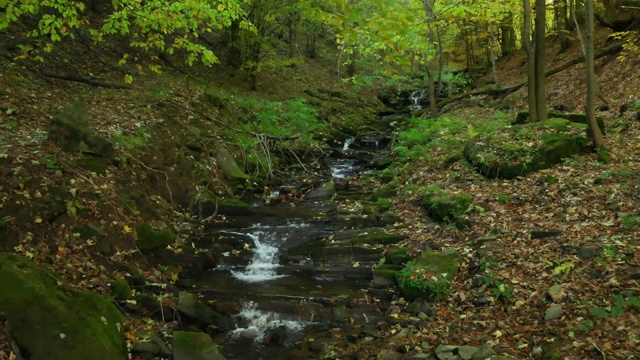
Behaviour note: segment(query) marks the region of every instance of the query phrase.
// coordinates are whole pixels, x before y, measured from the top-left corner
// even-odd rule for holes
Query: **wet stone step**
[[[380,248],[375,248],[356,246],[328,246],[324,247],[306,246],[301,246],[299,247],[291,248],[287,250],[288,255],[304,255],[309,256],[313,259],[317,259],[322,257],[336,255],[350,255],[354,257],[357,257],[361,255],[367,255],[374,254],[381,256],[384,249]]]

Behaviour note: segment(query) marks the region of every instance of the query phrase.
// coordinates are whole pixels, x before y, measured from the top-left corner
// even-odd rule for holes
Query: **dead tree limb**
[[[438,106],[441,107],[448,104],[471,96],[484,95],[506,95],[518,90],[528,83],[524,81],[508,87],[497,89],[492,89],[476,90],[468,92],[447,98],[439,103]],[[574,65],[584,62],[585,58],[581,55],[567,62],[545,72],[545,76],[548,77],[560,72]],[[596,59],[619,52],[623,47],[623,42],[617,42],[601,50],[594,55],[595,60]],[[423,118],[428,112],[427,110],[423,115]]]
[[[58,74],[45,71],[39,70],[39,74],[46,77],[69,81],[83,83],[91,86],[108,88],[123,89],[131,89],[135,88],[132,85],[94,80],[80,76],[76,75],[68,74]]]

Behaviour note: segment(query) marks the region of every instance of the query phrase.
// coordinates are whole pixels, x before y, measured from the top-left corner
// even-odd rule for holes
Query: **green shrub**
[[[404,297],[412,300],[419,298],[434,301],[441,300],[450,293],[450,282],[447,277],[440,274],[436,274],[433,269],[425,268],[421,266],[414,261],[409,261],[405,267],[396,274],[396,279]]]

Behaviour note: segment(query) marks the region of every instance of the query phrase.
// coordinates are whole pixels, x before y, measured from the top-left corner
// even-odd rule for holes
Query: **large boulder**
[[[127,351],[120,330],[125,319],[115,306],[107,299],[95,293],[77,290],[50,270],[23,257],[11,254],[0,254],[0,312],[5,314],[11,327],[11,332],[17,343],[28,354],[30,360],[55,360],[78,359],[112,360],[127,359]]]
[[[225,358],[220,352],[216,344],[214,344],[210,336],[204,333],[198,332],[191,332],[177,331],[173,333],[173,360],[224,360]]]
[[[49,140],[55,143],[65,151],[72,152],[80,151],[89,154],[106,157],[111,156],[114,152],[113,146],[110,142],[99,136],[92,133],[89,127],[89,114],[86,102],[81,99],[77,99],[67,105],[62,113],[55,115],[50,125],[48,136]]]

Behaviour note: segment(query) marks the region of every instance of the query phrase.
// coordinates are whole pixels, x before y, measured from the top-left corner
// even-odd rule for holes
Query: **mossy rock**
[[[560,132],[556,129],[567,126],[569,130],[578,125],[552,118],[548,125],[531,124],[524,126],[515,126],[492,135],[479,135],[467,143],[464,150],[464,155],[467,161],[482,175],[491,178],[511,179],[525,175],[531,172],[548,168],[561,162],[563,158],[567,158],[585,151],[590,140],[583,134],[577,134],[570,132]],[[537,134],[542,126],[549,131],[541,135]]]
[[[395,187],[386,187],[377,190],[370,195],[370,199],[373,201],[376,201],[381,198],[391,198],[396,196],[397,194],[397,188]]]
[[[198,332],[193,332],[177,331],[173,333],[173,360],[223,360],[224,356],[220,352],[216,344],[214,344],[210,336],[204,333]]]
[[[382,264],[377,267],[373,271],[373,275],[372,286],[375,288],[387,288],[392,287],[397,285],[396,277],[398,272],[402,269],[402,266],[390,264]]]
[[[347,244],[345,245],[353,244],[360,245],[364,244],[373,245],[385,245],[397,243],[407,238],[407,235],[388,232],[384,229],[378,228],[370,229],[340,232],[336,233],[332,244],[340,245]]]
[[[110,360],[127,359],[127,351],[122,337],[118,329],[124,322],[123,316],[109,300],[95,293],[78,291],[48,269],[23,257],[11,254],[0,254],[0,312],[5,313],[11,326],[11,333],[32,360],[45,359],[85,359]]]
[[[573,123],[580,124],[584,125],[584,128],[586,128],[588,124],[586,114],[582,113],[569,113],[549,112],[547,116],[548,119],[558,118],[565,119]],[[515,125],[522,125],[526,124],[531,123],[529,112],[519,112],[516,117],[512,124]],[[606,135],[606,130],[604,120],[602,116],[596,116],[596,121],[603,135]]]
[[[235,160],[225,147],[220,147],[216,154],[216,163],[218,167],[221,171],[225,178],[230,182],[234,184],[242,183],[249,179],[249,176],[245,174],[243,170],[238,166]]]
[[[400,247],[390,250],[386,255],[386,262],[396,265],[403,265],[410,261],[412,257],[409,252],[409,249],[406,247]]]
[[[320,200],[329,199],[336,195],[336,184],[330,181],[324,183],[319,187],[311,191],[305,195],[305,198],[309,200]]]
[[[127,281],[123,279],[119,279],[112,282],[111,287],[111,294],[115,300],[122,301],[128,300],[131,298],[132,294],[131,288]]]
[[[458,252],[453,249],[440,252],[427,252],[423,253],[416,259],[408,262],[396,275],[396,279],[402,294],[406,299],[413,300],[419,298],[432,301],[440,300],[450,293],[450,285],[452,280],[458,272],[461,258]]]
[[[168,229],[160,230],[154,229],[151,224],[145,222],[145,223],[140,224],[136,227],[137,239],[136,245],[141,250],[152,250],[165,247],[176,240],[176,235]]]
[[[435,191],[426,195],[422,200],[422,205],[430,217],[437,221],[453,223],[460,227],[464,227],[469,225],[468,220],[461,217],[461,216],[469,207],[472,203],[472,197],[469,195],[455,195],[451,196],[441,191]]]

